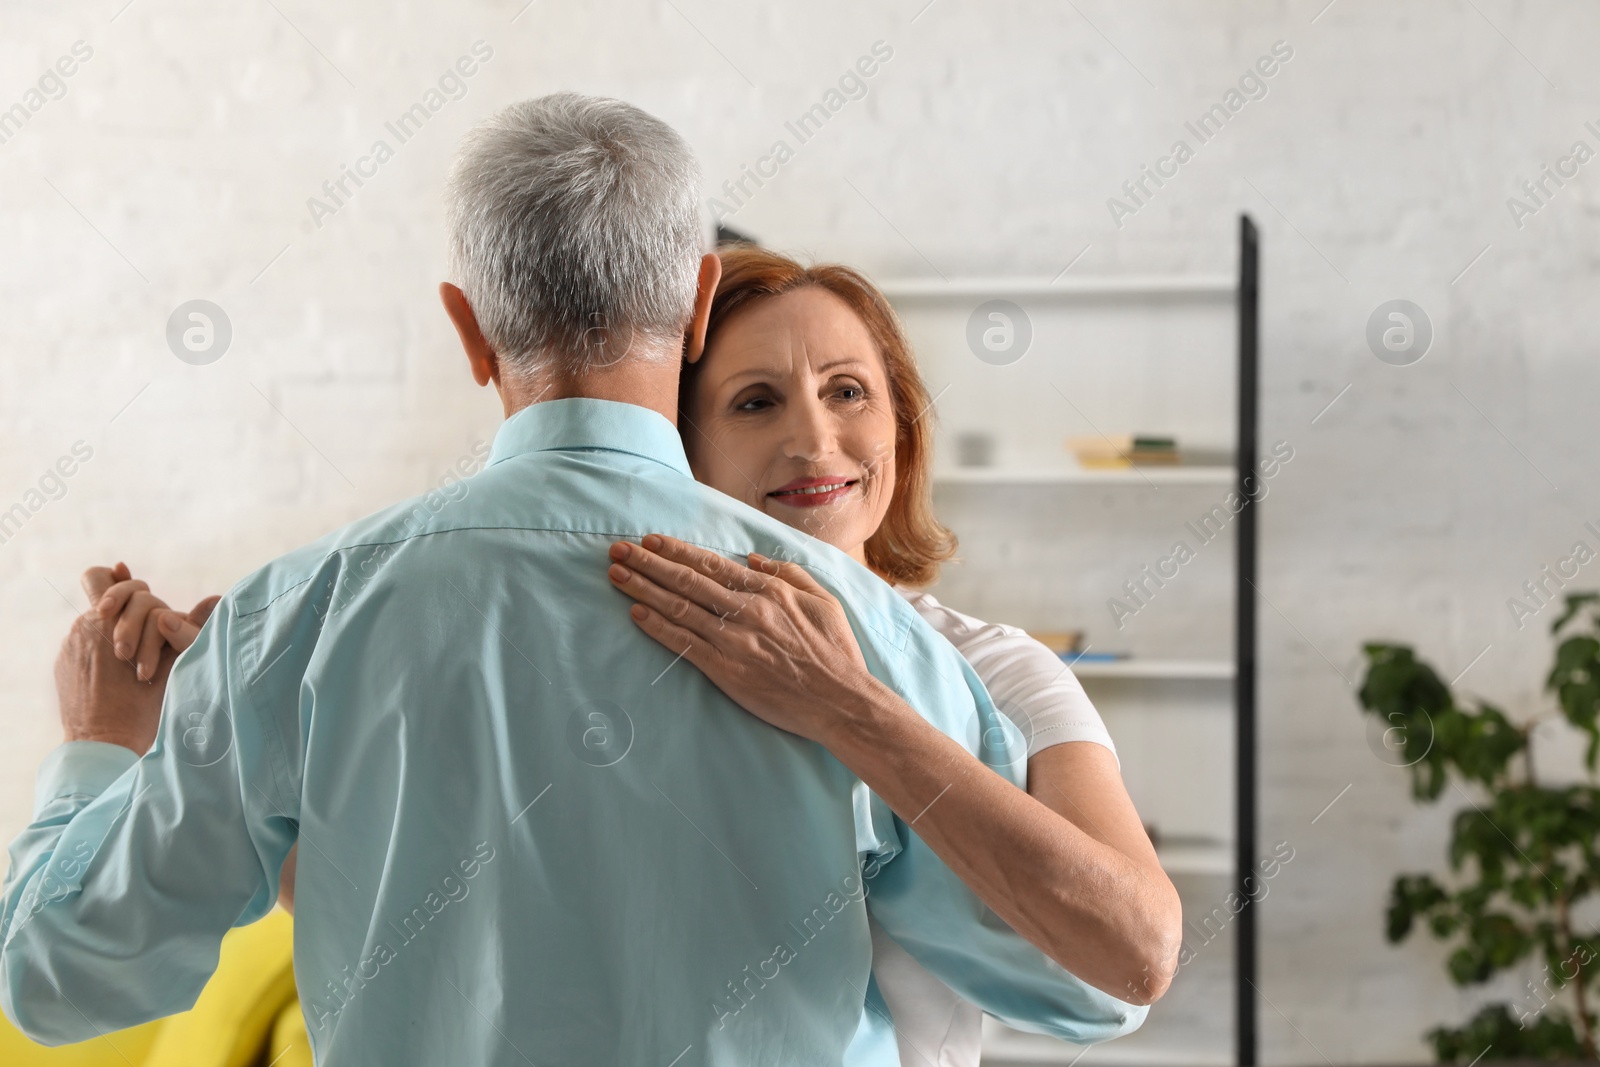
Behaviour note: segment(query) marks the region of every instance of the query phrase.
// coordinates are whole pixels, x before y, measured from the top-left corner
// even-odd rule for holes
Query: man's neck
[[[621,364],[576,375],[550,372],[535,372],[512,377],[506,374],[497,383],[507,417],[535,403],[547,400],[574,398],[600,399],[636,405],[658,412],[676,427],[680,365],[676,359],[653,361],[628,359]]]

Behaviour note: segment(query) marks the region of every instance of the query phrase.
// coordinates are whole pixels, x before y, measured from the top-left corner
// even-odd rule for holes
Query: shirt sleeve
[[[38,771],[33,822],[11,843],[9,871],[0,896],[0,1000],[8,1017],[31,1039],[49,1046],[79,1041],[191,1008],[216,966],[221,938],[230,928],[262,917],[275,902],[279,869],[297,834],[279,751],[263,728],[236,667],[240,627],[226,598],[170,672],[156,742],[143,758],[120,746],[96,742],[67,742],[49,754]]]
[[[1029,758],[1050,746],[1072,741],[1092,741],[1109,749],[1121,765],[1114,744],[1102,718],[1069,666],[1055,653],[1018,627],[979,620],[947,607],[925,592],[899,589],[918,614],[953,645],[977,673],[996,706],[1024,735]]]
[[[1105,1041],[1137,1030],[1150,1008],[1122,1001],[1082,981],[1012,929],[977,897],[917,834],[875,794],[866,793],[866,819],[878,848],[868,853],[862,870],[868,908],[885,932],[936,977],[967,1000],[1015,1029],[1057,1037],[1081,1045]],[[1019,789],[1026,785],[1026,748],[1015,727],[1007,727],[971,666],[931,629],[914,629],[897,651],[869,639],[861,643],[869,669],[923,715]]]

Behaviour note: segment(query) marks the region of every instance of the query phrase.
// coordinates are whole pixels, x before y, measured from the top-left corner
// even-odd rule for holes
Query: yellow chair
[[[275,1067],[311,1067],[313,1062],[294,983],[292,917],[279,908],[258,922],[229,932],[221,943],[218,968],[190,1011],[76,1044],[54,1048],[36,1045],[0,1015],[0,1063],[10,1067],[243,1067],[259,1064]]]

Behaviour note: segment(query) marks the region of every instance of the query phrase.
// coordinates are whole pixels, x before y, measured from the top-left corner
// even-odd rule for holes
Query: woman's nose
[[[813,462],[820,461],[833,453],[836,439],[836,433],[831,415],[820,401],[790,405],[786,449],[789,457]]]

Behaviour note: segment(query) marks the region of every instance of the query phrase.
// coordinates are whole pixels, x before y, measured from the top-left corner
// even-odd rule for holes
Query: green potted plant
[[[1539,975],[1515,1002],[1488,1005],[1459,1027],[1436,1027],[1427,1033],[1440,1062],[1471,1062],[1477,1059],[1596,1060],[1597,1004],[1600,990],[1600,930],[1579,928],[1578,906],[1600,890],[1600,789],[1595,778],[1600,736],[1600,593],[1570,594],[1550,631],[1560,639],[1546,685],[1559,707],[1514,720],[1487,702],[1460,703],[1434,670],[1403,644],[1364,644],[1367,671],[1358,695],[1387,759],[1410,770],[1413,796],[1434,803],[1449,788],[1464,803],[1453,820],[1448,852],[1451,876],[1442,882],[1429,873],[1399,875],[1392,885],[1387,918],[1387,940],[1398,944],[1424,923],[1433,937],[1452,946],[1447,971],[1458,986],[1479,984],[1532,958],[1541,964]],[[1540,723],[1557,715],[1588,736],[1586,783],[1545,785],[1537,775],[1529,735]]]

